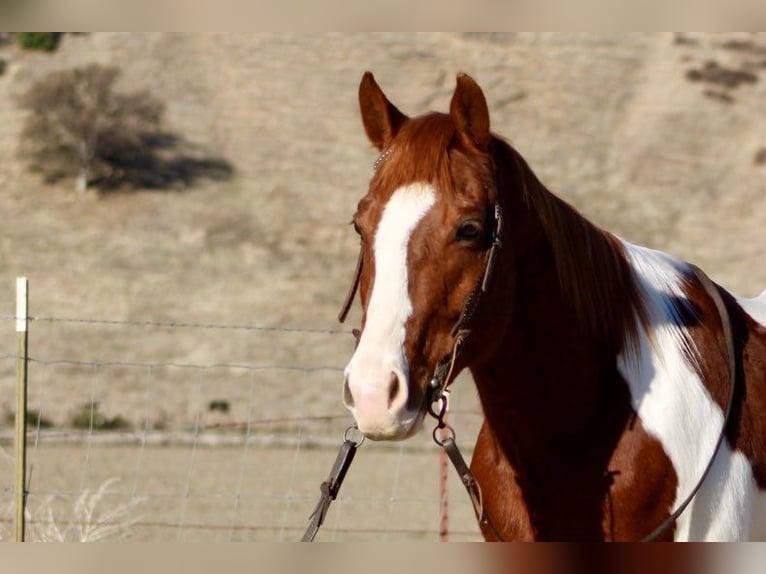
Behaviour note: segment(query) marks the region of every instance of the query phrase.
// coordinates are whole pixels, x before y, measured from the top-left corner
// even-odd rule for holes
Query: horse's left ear
[[[485,97],[481,89],[475,81],[468,75],[462,73],[457,76],[457,85],[450,104],[450,114],[459,133],[471,144],[482,151],[486,151],[491,138],[489,123],[489,111]]]

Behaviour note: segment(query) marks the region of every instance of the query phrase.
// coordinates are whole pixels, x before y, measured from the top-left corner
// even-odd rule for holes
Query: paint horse
[[[665,522],[655,537],[660,540],[741,540],[765,534],[754,529],[766,509],[766,292],[756,299],[741,299],[712,283],[691,265],[661,252],[634,245],[598,227],[544,187],[517,150],[490,131],[488,107],[482,89],[468,76],[459,74],[448,114],[431,113],[410,119],[392,104],[368,71],[359,87],[360,112],[368,139],[381,152],[367,194],[360,200],[352,222],[362,242],[357,278],[363,311],[356,349],[345,370],[343,397],[361,432],[374,440],[401,440],[419,429],[432,397],[428,382],[451,356],[447,385],[462,368],[471,369],[485,417],[470,464],[492,525],[480,524],[485,539],[515,541],[548,540],[611,541],[640,540]],[[688,497],[688,506],[678,517],[673,511]]]

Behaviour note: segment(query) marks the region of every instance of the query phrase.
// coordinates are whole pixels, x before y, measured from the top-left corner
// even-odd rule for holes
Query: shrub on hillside
[[[84,192],[93,179],[115,176],[122,158],[141,149],[146,140],[160,137],[164,104],[146,92],[119,93],[114,89],[121,70],[115,67],[92,64],[87,66],[52,73],[30,87],[22,96],[20,102],[21,107],[29,111],[21,136],[21,151],[30,161],[30,168],[41,173],[47,181],[53,182],[77,174],[77,190]]]
[[[76,176],[76,189],[83,193],[91,183],[104,191],[126,187],[136,188],[165,188],[190,186],[198,178],[227,179],[233,172],[232,166],[222,159],[179,154],[185,144],[184,139],[163,129],[164,104],[149,93],[142,91],[126,93],[117,91],[116,84],[121,71],[116,67],[93,64],[87,66],[51,73],[30,87],[20,98],[20,106],[29,112],[21,134],[20,151],[28,162],[29,169],[40,174],[50,183]]]
[[[60,33],[50,32],[19,32],[17,35],[19,45],[24,49],[30,50],[53,51],[57,48],[59,41]]]
[[[38,428],[45,429],[53,427],[53,423],[42,415],[40,410],[30,409],[27,412],[26,418],[27,428],[34,429]],[[3,417],[5,425],[12,427],[15,425],[15,413],[8,410]]]
[[[132,425],[126,419],[119,415],[110,418],[101,413],[97,402],[93,402],[84,404],[73,414],[70,423],[73,428],[84,430],[122,430],[129,429]]]

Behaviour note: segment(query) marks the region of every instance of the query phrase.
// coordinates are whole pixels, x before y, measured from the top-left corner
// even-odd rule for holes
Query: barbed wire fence
[[[327,348],[346,346],[349,330],[182,321],[131,320],[31,315],[27,420],[27,540],[93,540],[118,537],[138,541],[299,541],[350,420],[339,399],[344,354],[326,352]],[[450,476],[445,497],[440,494],[440,455],[428,429],[403,443],[366,443],[359,452],[318,540],[436,540],[445,537],[445,512],[449,509],[448,537],[452,540],[479,539],[472,508],[458,480]],[[181,358],[173,354],[173,343],[158,343],[158,334],[200,332],[210,341],[232,333],[269,338],[264,361],[209,361],[212,351]],[[0,433],[0,537],[10,538],[14,494],[12,445],[14,412],[7,401]],[[452,394],[450,418],[468,454],[482,419],[469,382]],[[60,340],[86,340],[109,339],[108,348],[123,356],[53,356]],[[271,351],[285,340],[300,350],[308,337],[311,349],[322,348],[305,362],[269,360]],[[3,397],[13,397],[12,379],[20,354],[9,349],[0,356]],[[150,360],[129,358],[148,340],[152,340]],[[0,325],[10,331],[17,316],[0,315]],[[170,348],[171,357],[160,356]]]

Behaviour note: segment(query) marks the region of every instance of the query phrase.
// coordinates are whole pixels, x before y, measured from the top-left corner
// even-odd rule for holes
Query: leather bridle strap
[[[503,539],[484,506],[479,485],[459,451],[455,442],[454,430],[443,422],[443,417],[446,410],[446,401],[445,394],[451,380],[457,358],[470,331],[459,326],[465,321],[463,316],[456,326],[457,335],[452,352],[437,365],[430,386],[429,413],[438,420],[438,424],[434,432],[434,439],[447,453],[469,495],[479,523],[487,525],[497,539]],[[692,264],[692,272],[713,302],[720,318],[728,357],[729,373],[729,394],[721,428],[712,453],[705,469],[694,487],[681,504],[656,528],[641,540],[641,542],[653,542],[665,533],[681,516],[702,487],[711,469],[725,437],[733,406],[737,385],[737,360],[731,323],[731,318],[718,288],[702,270]],[[447,428],[450,434],[446,439],[437,439],[436,430]],[[437,402],[442,402],[439,412],[434,411],[432,405]],[[475,310],[475,301],[470,306],[472,310],[465,319],[466,323]]]
[[[356,426],[351,426],[344,432],[344,440],[328,477],[320,486],[320,498],[314,511],[309,518],[310,523],[301,541],[306,542],[312,542],[323,523],[331,504],[336,498],[357,450],[364,440],[363,436],[355,440],[350,433],[357,431]]]
[[[707,477],[711,469],[725,437],[727,428],[729,423],[734,402],[737,385],[737,363],[730,316],[718,288],[707,275],[696,266],[691,265],[692,271],[714,303],[721,321],[728,356],[729,378],[729,390],[727,406],[724,415],[722,426],[712,454],[699,480],[683,502],[679,505],[671,515],[649,534],[643,538],[641,542],[649,542],[657,540],[667,529],[671,527],[682,514],[697,494]]]
[[[478,523],[487,527],[499,542],[503,540],[489,513],[484,508],[481,488],[457,446],[454,429],[443,421],[447,410],[447,398],[448,388],[453,379],[456,364],[466,341],[471,333],[469,325],[476,312],[482,294],[486,292],[493,273],[498,252],[502,245],[501,238],[503,219],[499,204],[494,205],[494,228],[491,245],[488,252],[484,272],[467,298],[460,315],[451,332],[454,341],[452,351],[443,358],[435,367],[426,395],[427,412],[437,419],[437,424],[433,434],[434,441],[444,450],[456,471],[470,498]],[[448,437],[438,438],[438,431],[445,429],[448,433]],[[436,412],[433,407],[436,402],[441,405]]]
[[[454,368],[465,342],[471,333],[469,326],[477,310],[482,295],[487,291],[495,266],[499,250],[502,246],[501,234],[503,227],[502,211],[498,203],[493,206],[494,218],[494,228],[489,249],[487,253],[485,268],[475,287],[468,296],[464,304],[459,317],[451,331],[454,342],[452,351],[442,358],[436,366],[430,382],[430,391],[429,404],[439,400],[451,382]]]
[[[361,245],[352,281],[338,316],[338,320],[340,323],[344,323],[355,297],[360,281],[362,269],[364,250]]]
[[[453,434],[437,443],[443,448],[456,471],[469,496],[472,503],[477,521],[481,525],[486,525],[495,537],[497,541],[503,541],[502,537],[483,504],[483,498],[480,486],[458,448]]]
[[[452,354],[438,364],[431,382],[431,401],[428,412],[438,420],[437,427],[434,431],[434,441],[446,451],[470,497],[478,522],[487,526],[498,541],[503,540],[497,528],[483,505],[481,489],[457,447],[453,429],[443,421],[446,405],[445,393],[453,372],[454,366],[464,339],[457,338]],[[646,542],[655,541],[671,527],[683,513],[701,488],[711,469],[725,437],[734,402],[737,385],[737,364],[730,316],[717,287],[698,267],[691,265],[692,271],[714,303],[720,318],[728,357],[729,377],[729,390],[727,406],[724,414],[723,423],[712,454],[703,472],[695,486],[673,513],[641,541]],[[437,438],[437,431],[446,428],[450,434],[444,439]],[[434,411],[431,405],[436,402],[442,402],[438,412]],[[459,329],[458,332],[468,334],[466,330]]]

